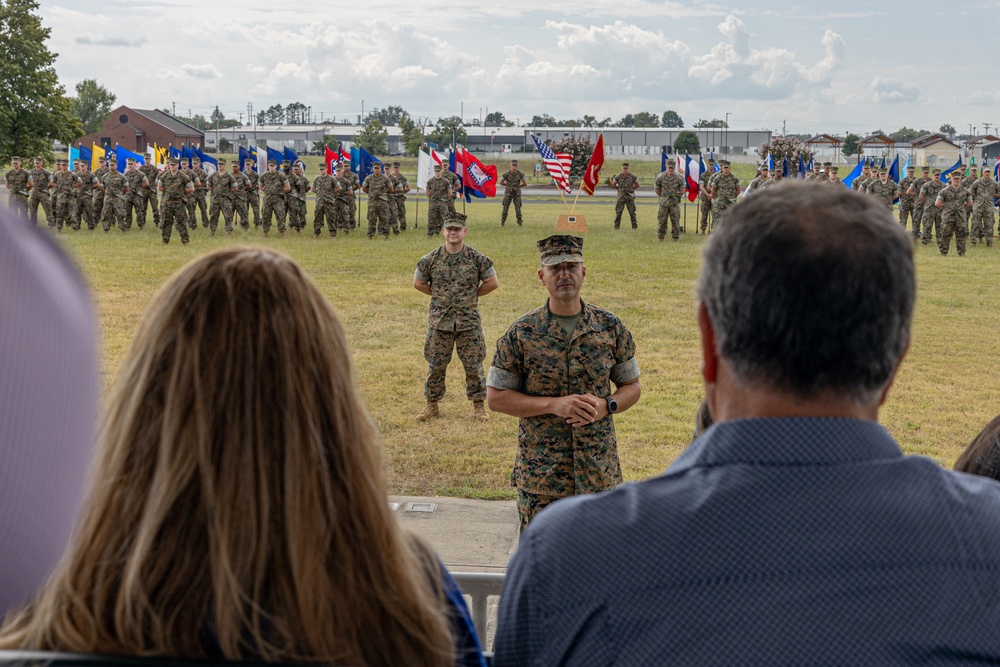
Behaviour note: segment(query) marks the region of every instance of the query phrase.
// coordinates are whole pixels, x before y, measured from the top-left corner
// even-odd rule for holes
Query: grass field
[[[448,495],[492,499],[513,497],[507,480],[515,453],[517,419],[497,414],[486,425],[471,421],[460,362],[452,360],[442,419],[423,425],[413,421],[423,406],[422,384],[426,369],[422,354],[429,299],[411,287],[416,260],[442,242],[425,236],[426,203],[421,197],[419,229],[413,231],[414,197],[408,200],[411,229],[396,239],[368,241],[363,232],[332,240],[313,241],[309,234],[263,239],[258,231],[211,238],[200,227],[187,248],[175,240],[164,247],[154,227],[128,232],[64,232],[59,238],[83,268],[95,297],[99,314],[105,389],[109,386],[142,315],[157,288],[175,270],[196,255],[227,243],[260,244],[283,250],[300,262],[334,305],[347,328],[359,374],[357,380],[383,436],[393,494]],[[642,373],[643,396],[638,406],[616,419],[622,465],[627,479],[641,479],[661,472],[690,441],[694,414],[702,397],[693,293],[704,237],[694,234],[695,206],[687,211],[688,231],[677,243],[655,241],[655,200],[639,202],[639,230],[612,231],[613,205],[609,200],[589,201],[578,208],[590,225],[584,250],[589,272],[583,290],[585,300],[615,311],[634,334]],[[998,410],[1000,363],[998,347],[997,272],[1000,250],[972,247],[966,257],[941,257],[934,246],[917,246],[918,300],[911,348],[882,414],[882,421],[908,452],[929,455],[946,466]],[[517,316],[542,304],[547,294],[535,275],[539,263],[534,241],[552,233],[557,216],[565,211],[560,201],[525,201],[525,227],[499,227],[499,200],[469,204],[470,232],[466,241],[495,260],[501,288],[480,301],[490,363],[494,342]]]

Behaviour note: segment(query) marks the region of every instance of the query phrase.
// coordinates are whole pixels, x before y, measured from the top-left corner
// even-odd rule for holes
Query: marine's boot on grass
[[[433,418],[440,417],[439,404],[437,401],[428,401],[426,406],[422,413],[416,417],[416,420],[420,422],[425,422]]]
[[[485,408],[484,401],[479,400],[473,402],[473,419],[484,422],[489,420],[489,415]]]

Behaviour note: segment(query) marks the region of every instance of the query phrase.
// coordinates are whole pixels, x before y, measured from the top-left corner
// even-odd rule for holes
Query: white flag
[[[428,180],[433,176],[433,162],[430,155],[423,151],[418,151],[418,160],[416,184],[418,188],[426,189]]]

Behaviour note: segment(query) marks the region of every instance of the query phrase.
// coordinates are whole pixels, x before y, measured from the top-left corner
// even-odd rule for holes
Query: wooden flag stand
[[[585,233],[589,230],[584,216],[580,215],[564,214],[559,216],[557,223],[555,228],[557,232],[566,232]]]

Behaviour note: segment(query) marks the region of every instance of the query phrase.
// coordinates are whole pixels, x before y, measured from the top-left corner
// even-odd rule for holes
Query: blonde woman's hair
[[[196,259],[176,273],[155,297],[126,355],[103,420],[89,498],[73,546],[48,584],[25,610],[10,617],[0,635],[0,647],[41,650],[360,665],[453,665],[454,645],[433,555],[420,543],[400,530],[388,506],[379,438],[354,385],[350,351],[335,312],[298,265],[284,254],[261,248],[229,247]]]

